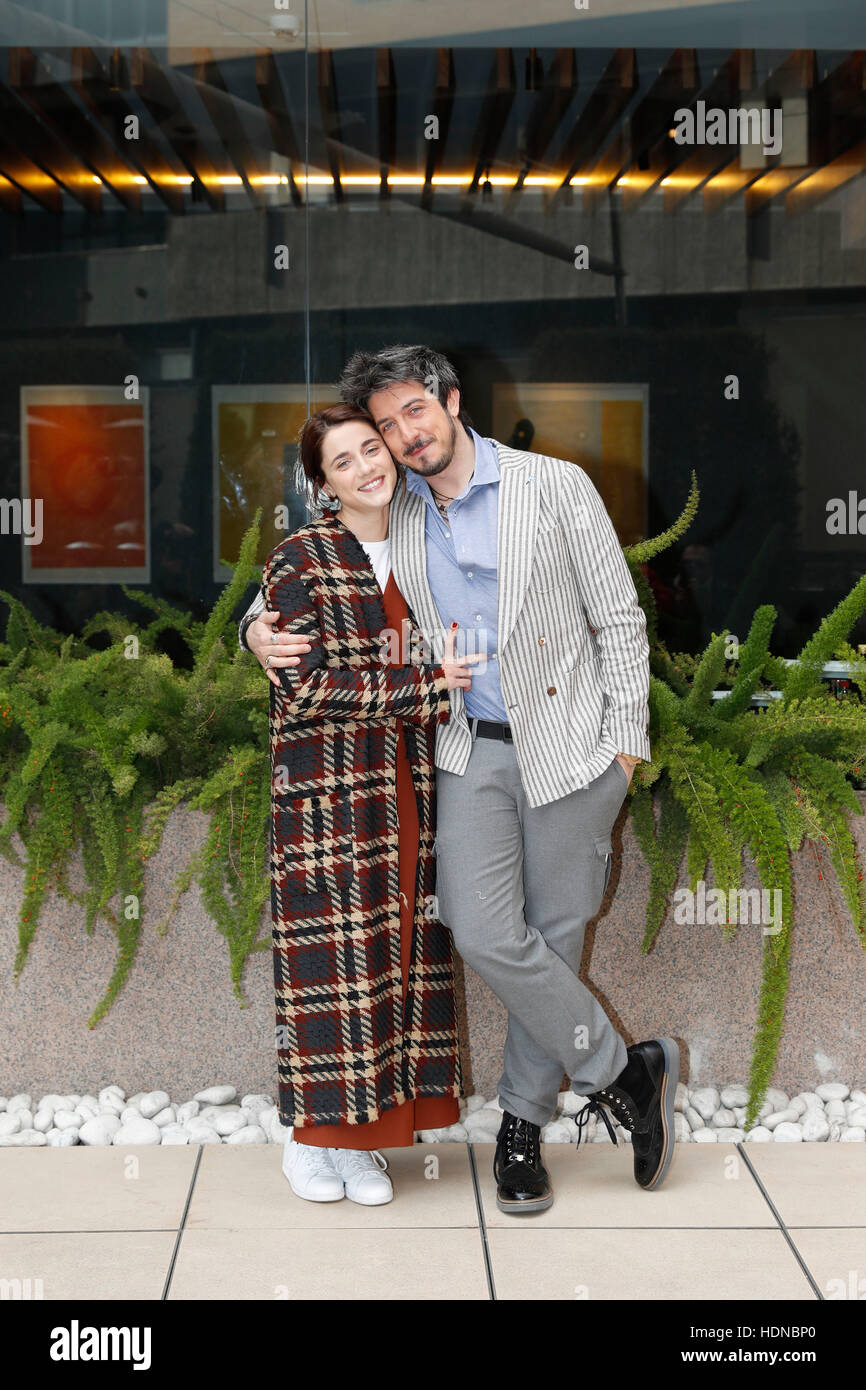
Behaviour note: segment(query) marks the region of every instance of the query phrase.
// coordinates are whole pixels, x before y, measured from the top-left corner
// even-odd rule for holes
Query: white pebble
[[[0,1113],[0,1138],[4,1138],[20,1131],[21,1127],[20,1115],[18,1111],[6,1112]]]
[[[259,1144],[268,1142],[266,1132],[258,1125],[247,1125],[229,1135],[226,1142],[230,1144]]]
[[[718,1130],[705,1127],[692,1132],[692,1142],[703,1143],[714,1143],[718,1142]]]
[[[158,1113],[168,1106],[170,1102],[170,1097],[165,1091],[155,1090],[141,1097],[139,1107],[141,1115],[147,1119],[151,1119]]]
[[[745,1142],[767,1142],[772,1140],[772,1132],[763,1125],[757,1125],[745,1134]]]
[[[587,1098],[569,1089],[558,1094],[558,1107],[562,1114],[567,1115],[576,1115],[586,1104]]]
[[[234,1100],[237,1094],[236,1088],[230,1085],[216,1085],[196,1093],[194,1098],[203,1104],[221,1105]]]
[[[139,1119],[143,1118],[137,1106],[127,1104],[121,1112],[120,1117],[123,1124],[134,1122]]]
[[[720,1098],[718,1090],[714,1087],[703,1087],[692,1091],[690,1097],[692,1106],[702,1117],[706,1121],[710,1121],[720,1105]]]
[[[47,1139],[45,1134],[32,1128],[28,1128],[11,1134],[0,1140],[0,1144],[4,1146],[32,1147],[47,1145]]]
[[[73,1146],[79,1143],[80,1132],[73,1129],[62,1130],[53,1128],[47,1132],[46,1137],[47,1145],[59,1147]]]
[[[172,1105],[168,1105],[151,1117],[154,1123],[161,1128],[170,1123],[176,1121],[176,1108]]]
[[[217,1116],[209,1122],[218,1134],[224,1137],[238,1132],[248,1126],[247,1116],[242,1113],[238,1112]]]
[[[794,1109],[792,1104],[787,1110],[768,1115],[764,1119],[764,1125],[768,1130],[773,1131],[780,1123],[793,1123],[797,1121],[799,1112]]]
[[[731,1109],[747,1106],[748,1100],[748,1092],[745,1087],[738,1085],[733,1085],[722,1088],[720,1096],[722,1105]]]
[[[474,1094],[466,1098],[465,1104],[467,1112],[471,1114],[484,1107],[486,1103],[483,1095],[478,1094]]]
[[[830,1132],[830,1124],[824,1115],[816,1111],[809,1110],[802,1118],[800,1124],[803,1140],[809,1142],[818,1142],[827,1140]]]
[[[112,1141],[113,1145],[144,1145],[159,1144],[161,1131],[151,1120],[139,1115],[137,1119],[133,1119],[121,1124],[114,1134]]]
[[[803,1138],[802,1130],[798,1124],[791,1122],[783,1122],[776,1127],[773,1132],[773,1139],[777,1142],[802,1142]]]
[[[685,1111],[685,1117],[689,1125],[692,1132],[705,1126],[703,1118],[691,1105],[687,1105]]]
[[[745,1138],[745,1131],[738,1127],[732,1126],[730,1127],[721,1127],[717,1129],[717,1136],[718,1142],[742,1142]]]
[[[110,1146],[113,1142],[114,1136],[121,1127],[121,1122],[118,1116],[107,1113],[103,1113],[84,1123],[81,1127],[79,1134],[80,1142],[85,1145],[100,1146]]]
[[[179,1124],[184,1124],[190,1119],[199,1115],[200,1109],[200,1102],[193,1100],[181,1104],[177,1108],[177,1120]]]
[[[691,1129],[685,1115],[675,1110],[674,1117],[674,1123],[675,1137],[678,1142],[690,1142],[692,1135]]]
[[[849,1126],[843,1129],[840,1138],[839,1142],[866,1142],[866,1128]]]
[[[209,1124],[199,1119],[194,1119],[185,1126],[191,1143],[220,1143],[221,1139],[216,1130]]]
[[[682,1082],[677,1082],[674,1106],[675,1113],[685,1113],[686,1106],[689,1102],[688,1089]]]
[[[184,1145],[190,1143],[190,1134],[180,1126],[172,1125],[168,1125],[161,1130],[161,1145]]]
[[[837,1100],[841,1101],[847,1098],[850,1094],[849,1087],[843,1083],[833,1082],[819,1084],[815,1089],[816,1094],[824,1101]]]
[[[109,1099],[113,1103],[119,1101],[121,1104],[125,1103],[125,1093],[123,1089],[113,1084],[101,1089],[98,1094],[98,1100],[100,1105],[104,1105]]]
[[[33,1106],[31,1095],[26,1093],[19,1093],[9,1098],[6,1108],[7,1113],[13,1113],[17,1111],[25,1110],[32,1111]]]
[[[55,1112],[54,1119],[54,1126],[60,1129],[73,1128],[80,1128],[82,1123],[82,1118],[76,1111],[72,1110],[59,1109]]]
[[[274,1105],[274,1100],[271,1096],[260,1093],[249,1093],[241,1098],[241,1105],[244,1109],[255,1113]]]
[[[735,1125],[736,1117],[732,1109],[721,1107],[713,1114],[712,1123],[715,1128],[729,1128]]]
[[[852,1102],[866,1107],[866,1091],[858,1089],[852,1089],[850,1096],[851,1103]]]
[[[50,1109],[38,1109],[33,1120],[33,1128],[41,1132],[45,1133],[54,1126],[53,1113]]]
[[[825,1113],[828,1120],[845,1120],[847,1113],[845,1103],[840,1099],[831,1098],[826,1103]]]
[[[8,1098],[0,1095],[0,1113],[5,1112],[7,1108],[8,1104]]]
[[[820,1109],[823,1113],[823,1101],[819,1095],[815,1092],[803,1091],[794,1099],[800,1099],[804,1101],[807,1109],[815,1108]]]
[[[572,1134],[568,1127],[560,1121],[554,1120],[541,1128],[540,1136],[543,1143],[560,1142],[572,1142]]]
[[[866,1106],[855,1105],[848,1109],[846,1116],[849,1127],[866,1127]]]

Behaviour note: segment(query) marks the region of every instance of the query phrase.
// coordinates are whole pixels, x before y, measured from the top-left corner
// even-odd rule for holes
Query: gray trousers
[[[573,1091],[584,1096],[614,1081],[628,1061],[625,1043],[592,993],[578,978],[586,924],[598,911],[610,874],[611,830],[628,789],[627,775],[616,760],[588,786],[540,807],[530,808],[523,790],[513,743],[474,736],[470,761],[463,776],[437,768],[437,891],[439,918],[452,932],[457,951],[501,1000],[509,1014],[499,1099],[505,1110],[541,1126],[554,1114],[563,1073],[570,1077]]]

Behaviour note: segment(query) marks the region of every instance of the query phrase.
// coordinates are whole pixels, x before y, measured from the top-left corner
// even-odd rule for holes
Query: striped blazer
[[[511,448],[493,439],[500,471],[498,514],[498,618],[497,651],[502,689],[528,804],[543,805],[586,785],[604,771],[618,751],[649,760],[648,730],[649,656],[645,617],[617,537],[600,495],[584,470],[572,462]],[[451,616],[438,613],[426,576],[425,501],[419,494],[397,487],[390,510],[391,557],[396,582],[433,648]],[[462,690],[450,691],[451,721],[436,726],[436,766],[462,775],[470,757],[471,737]],[[264,607],[259,594],[242,619],[238,637],[242,643],[246,624]]]
[[[491,439],[497,451],[500,474],[498,509],[498,628],[496,649],[503,695],[528,804],[543,805],[585,786],[605,770],[617,752],[650,759],[648,732],[649,656],[645,617],[617,536],[598,492],[584,470],[568,461],[515,449]],[[391,558],[396,582],[435,651],[451,615],[438,613],[426,576],[425,501],[419,494],[397,487],[390,509]],[[461,775],[465,771],[471,753],[471,737],[462,690],[450,691],[451,720],[436,727],[436,766]]]

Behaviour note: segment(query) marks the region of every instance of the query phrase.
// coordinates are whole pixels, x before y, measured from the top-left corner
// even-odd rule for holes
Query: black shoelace
[[[605,1107],[609,1107],[622,1125],[634,1134],[640,1131],[635,1115],[623,1097],[617,1093],[606,1088],[588,1099],[586,1104],[576,1116],[576,1122],[578,1133],[575,1147],[579,1147],[584,1131],[592,1114],[600,1116],[606,1126],[610,1139],[615,1145],[618,1141],[617,1137],[608,1117]]]
[[[506,1135],[506,1162],[524,1161],[534,1168],[540,1164],[539,1127],[517,1117]]]

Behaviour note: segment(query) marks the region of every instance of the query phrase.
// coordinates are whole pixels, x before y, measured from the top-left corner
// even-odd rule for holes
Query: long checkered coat
[[[435,917],[433,756],[436,724],[450,719],[449,699],[441,667],[384,665],[381,658],[385,619],[381,592],[364,548],[335,515],[327,515],[301,528],[269,554],[261,587],[267,605],[284,615],[277,626],[310,636],[312,649],[297,666],[280,669],[282,691],[270,684],[271,808],[271,878],[280,1120],[285,1124],[366,1123],[408,1098],[461,1096],[451,935]],[[396,759],[398,718],[402,722],[417,800],[420,836],[412,951],[404,1019],[400,949]]]

